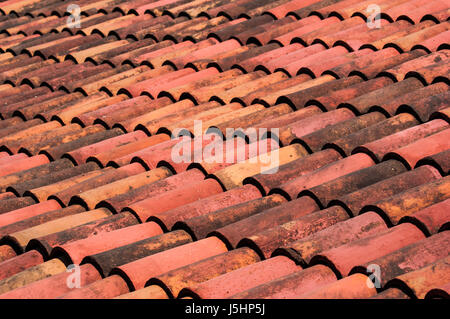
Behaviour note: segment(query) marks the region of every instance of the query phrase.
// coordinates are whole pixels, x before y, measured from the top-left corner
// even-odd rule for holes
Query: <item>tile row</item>
[[[2,10],[10,16],[0,16],[0,50],[0,236],[0,298],[408,298],[448,298],[449,284],[450,169],[448,5],[445,1],[375,1],[382,10],[382,28],[370,29],[366,23],[368,1],[166,1],[81,1],[84,27],[78,33],[63,28],[65,6],[61,2],[11,1],[2,2]],[[72,289],[68,268],[79,267],[81,289]]]

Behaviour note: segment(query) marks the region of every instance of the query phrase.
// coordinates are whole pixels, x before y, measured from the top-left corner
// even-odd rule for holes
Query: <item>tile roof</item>
[[[0,298],[399,298],[449,298],[450,146],[449,72],[450,68],[450,2],[438,0],[280,0],[274,1],[230,0],[78,0],[79,26],[71,27],[67,0],[2,0],[0,12]],[[74,289],[67,285],[69,264],[79,264],[80,288]],[[180,145],[193,152],[189,161],[174,160],[173,150]],[[267,129],[264,143],[251,142],[251,128]],[[224,134],[227,142],[204,139],[206,128]],[[380,28],[371,26],[369,4],[378,7]],[[277,154],[277,169],[271,173],[264,159]],[[170,138],[180,127],[194,139]],[[228,161],[214,161],[219,151],[232,158]],[[228,137],[227,128],[241,129]],[[199,132],[195,121],[203,121]],[[261,153],[251,153],[255,145]]]

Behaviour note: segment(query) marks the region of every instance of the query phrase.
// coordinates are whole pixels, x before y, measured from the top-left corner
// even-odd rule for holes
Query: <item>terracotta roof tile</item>
[[[324,298],[448,298],[448,280],[444,275],[447,248],[449,147],[446,140],[450,115],[448,104],[448,3],[437,0],[374,1],[381,9],[381,29],[367,25],[369,1],[343,0],[273,1],[225,0],[84,0],[78,3],[82,12],[79,29],[67,26],[67,4],[54,0],[6,0],[0,9],[0,250],[0,298]],[[66,264],[81,264],[82,288],[73,291],[66,286]],[[369,263],[380,264],[385,274],[380,289],[367,287]],[[180,162],[173,158],[173,148],[182,145],[191,151],[190,161]],[[202,120],[202,130],[224,134],[226,141],[212,141],[195,124]],[[263,145],[251,140],[252,129],[265,129]],[[194,139],[170,138],[182,128]],[[275,171],[263,159],[277,155]],[[219,150],[233,162],[216,162]],[[233,137],[225,136],[229,127],[238,130]],[[260,155],[250,152],[257,145]]]
[[[16,255],[16,254],[12,247],[11,247],[7,245],[4,245],[0,246],[0,262],[7,261],[15,257]]]
[[[185,205],[196,201],[216,194],[222,191],[222,188],[216,180],[208,179],[167,192],[132,204],[129,206],[128,210],[139,216],[140,220],[147,221],[148,218],[177,207]],[[155,203],[165,204],[162,206],[155,207]],[[191,189],[195,189],[195,192],[188,192],[187,189]]]
[[[434,11],[433,9],[433,12],[424,16],[421,20],[421,21],[428,20],[426,19],[432,20],[436,22],[442,22],[446,20],[448,20],[449,12],[450,12],[450,8],[448,8],[446,9]]]
[[[16,274],[3,280],[0,285],[0,293],[2,294],[15,289],[23,287],[29,284],[42,279],[65,272],[66,268],[62,261],[58,259],[53,259],[32,267],[28,268],[23,271]]]
[[[247,37],[244,43],[248,44],[252,43],[260,45],[270,43],[268,42],[273,42],[279,45],[281,42],[279,38],[287,39],[292,36],[292,32],[297,29],[299,29],[306,26],[310,23],[316,22],[320,20],[317,16],[313,16],[300,20],[296,20],[289,16],[281,20],[285,22],[281,26],[273,22],[268,24],[272,27],[266,30],[255,28],[247,31],[248,36]],[[291,34],[286,37],[284,37],[288,34]]]
[[[2,193],[0,196],[0,200],[10,199],[15,197],[15,194],[11,192],[4,192],[6,193]]]
[[[420,228],[427,234],[433,234],[439,231],[443,231],[449,227],[447,220],[448,216],[448,208],[449,200],[445,200],[434,205],[428,207],[410,216],[404,218],[400,221],[413,223]]]
[[[138,289],[144,288],[146,281],[151,278],[190,264],[219,254],[225,252],[226,248],[222,242],[216,238],[212,237],[211,238],[181,245],[134,261],[120,266],[111,271],[112,276],[121,276],[127,282],[129,286]],[[145,273],[141,271],[143,266],[146,270]]]
[[[354,117],[353,113],[347,109],[343,109],[339,110],[333,110],[329,112],[321,113],[300,120],[289,124],[285,126],[280,128],[280,142],[287,146],[298,139],[300,139],[304,136],[316,131],[336,124],[347,120]]]
[[[360,96],[343,103],[337,107],[348,107],[356,113],[361,114],[367,113],[372,107],[377,106],[381,106],[388,101],[390,101],[397,96],[406,94],[414,90],[420,89],[424,86],[421,81],[412,77],[385,87]]]
[[[346,276],[356,263],[363,263],[372,258],[385,255],[424,238],[424,234],[416,227],[410,224],[405,223],[397,226],[371,237],[367,237],[356,241],[352,241],[344,245],[324,251],[312,258],[310,264],[322,263],[328,265],[340,276]],[[372,253],[368,254],[369,250]]]
[[[14,257],[11,257],[5,261],[2,265],[2,273],[1,280],[12,276],[24,270],[40,264],[44,262],[42,255],[37,251],[33,250]],[[2,248],[10,249],[6,244]]]
[[[395,77],[395,79],[399,81],[405,78],[407,73],[423,66],[431,65],[435,63],[440,63],[438,62],[445,61],[448,57],[448,51],[444,50],[429,54],[418,57],[414,59],[398,65],[390,69],[386,70],[383,74],[389,74]]]
[[[374,213],[368,213],[357,217],[351,218],[303,238],[291,243],[286,246],[288,254],[289,254],[299,262],[305,266],[310,263],[312,258],[321,253],[327,250],[333,249],[360,239],[362,239],[376,235],[387,230],[386,225],[380,216]],[[281,248],[280,250],[274,251],[274,255],[277,255],[283,251]]]
[[[280,299],[291,299],[296,298],[308,291],[316,289],[320,287],[331,283],[336,280],[336,276],[329,268],[322,265],[316,265],[293,273],[270,281],[231,296],[230,298],[237,299],[269,298]]]
[[[435,154],[447,149],[448,146],[445,138],[450,133],[450,129],[445,129],[425,137],[398,149],[392,153],[386,154],[384,158],[392,157],[396,157],[401,159],[404,163],[410,167],[414,167],[418,160],[421,158]],[[426,147],[423,147],[424,144],[427,144]]]
[[[100,209],[95,211],[91,211],[87,213],[80,213],[73,216],[65,216],[61,213],[58,219],[51,221],[32,227],[27,228],[24,230],[10,233],[7,238],[11,243],[25,249],[31,239],[38,237],[44,236],[61,231],[68,227],[67,224],[69,223],[74,227],[96,220],[98,220],[111,215],[109,211],[105,209]]]
[[[288,275],[295,272],[299,269],[291,259],[282,256],[279,256],[266,260],[241,268],[218,277],[216,277],[193,287],[186,287],[180,292],[179,297],[190,296],[206,299],[223,299],[260,285]],[[263,276],[260,274],[266,274]]]
[[[186,99],[161,108],[152,112],[146,113],[136,117],[127,119],[116,124],[114,126],[121,128],[126,131],[139,130],[143,131],[150,135],[161,133],[170,134],[180,126],[189,131],[193,130],[193,126],[192,118],[197,118],[200,120],[206,120],[214,118],[214,115],[219,116],[231,113],[231,111],[240,109],[243,107],[236,103],[220,107],[219,103],[214,101],[202,103],[196,107],[192,107],[196,104],[192,100]],[[177,124],[179,123],[188,124],[182,126]]]
[[[263,164],[262,157],[272,154],[279,156],[278,164],[281,165],[286,164],[292,161],[306,156],[307,152],[303,147],[298,144],[293,144],[282,148],[273,150],[266,154],[261,154],[254,159],[254,157],[243,162],[238,163],[222,169],[214,173],[214,175],[221,183],[225,189],[231,189],[240,185],[241,185],[244,179],[262,172],[272,170],[271,166],[264,163]]]
[[[51,181],[49,185],[44,184],[44,186],[42,186],[27,190],[25,195],[31,196],[38,201],[45,201],[55,190],[55,189],[59,190],[63,190],[72,187],[78,183],[96,176],[102,174],[102,171],[94,169],[82,174],[73,176],[69,178],[57,181],[53,183]]]
[[[69,290],[65,289],[65,293],[60,294],[59,297],[61,299],[87,299],[85,298],[94,299],[105,299],[110,298],[127,293],[129,291],[126,283],[119,277],[111,276],[105,279],[95,281],[85,286],[83,286],[76,290]],[[98,292],[102,292],[99,294]]]
[[[385,37],[372,42],[364,44],[362,47],[367,47],[372,48],[375,50],[379,50],[383,48],[393,41],[396,41],[401,38],[409,34],[413,33],[418,32],[426,28],[436,25],[436,22],[430,20],[426,20],[414,25],[407,26],[403,29]],[[402,50],[394,45],[389,45],[393,47],[402,53]]]
[[[72,204],[77,203],[89,208],[93,209],[100,199],[113,197],[119,195],[146,184],[152,183],[171,175],[171,172],[166,168],[160,167],[162,168],[155,169],[148,172],[143,172],[123,178],[108,184],[84,191],[73,197],[71,199],[69,203]],[[142,168],[138,170],[142,171]]]
[[[278,226],[266,230],[244,238],[238,243],[237,247],[250,247],[266,258],[269,258],[271,253],[278,247],[282,246],[300,239],[345,220],[349,217],[343,208],[339,207],[334,207],[311,213]]]
[[[441,175],[448,175],[450,171],[449,166],[448,158],[449,150],[447,150],[441,152],[437,154],[435,154],[429,157],[426,157],[418,162],[416,166],[423,165],[431,165],[435,167],[440,171]]]
[[[334,141],[359,131],[385,119],[385,118],[380,112],[372,112],[367,114],[351,118],[323,128],[309,134],[305,135],[298,139],[299,142],[312,152],[316,152],[322,149],[322,147],[326,144],[325,139],[330,143]]]
[[[444,82],[440,82],[425,87],[416,91],[400,96],[387,105],[383,105],[383,110],[392,115],[406,111],[414,115],[423,122],[427,122],[433,112],[445,107],[441,99],[445,99],[448,87]]]
[[[165,106],[171,103],[168,99],[162,99],[152,100],[146,96],[141,96],[126,100],[122,100],[117,103],[102,107],[98,109],[86,112],[75,118],[71,121],[80,122],[84,125],[91,125],[97,122],[107,128],[111,128],[122,119],[122,115],[126,120],[129,116],[138,115],[146,111],[151,111]],[[131,114],[125,113],[130,112]]]
[[[82,213],[85,211],[83,207],[76,205],[59,209],[58,209],[42,214],[14,223],[10,224],[6,226],[2,227],[0,231],[2,235],[6,235],[11,234],[18,231],[26,230],[32,227],[37,226],[69,216],[75,215]],[[77,219],[80,216],[74,216],[73,219]],[[68,218],[67,220],[71,220],[72,218]],[[56,224],[61,221],[57,221]],[[80,215],[81,216],[85,215]]]
[[[26,207],[32,205],[36,203],[36,201],[30,197],[23,197],[19,198],[16,197],[2,200],[2,205],[0,209],[0,212],[4,213],[7,212]]]
[[[234,66],[238,67],[243,70],[249,72],[253,71],[258,65],[264,66],[266,62],[268,62],[273,59],[279,58],[281,54],[288,54],[295,51],[303,48],[303,45],[297,44],[287,45],[283,47],[278,47],[272,44],[273,49],[263,53],[257,54],[254,56],[249,57],[242,61],[241,61]]]
[[[336,161],[304,175],[296,178],[286,183],[281,184],[278,188],[273,189],[269,194],[279,192],[289,198],[296,198],[302,191],[324,183],[339,177],[358,170],[375,165],[372,159],[364,154],[356,154],[346,158]]]
[[[139,131],[129,133],[117,136],[86,146],[77,149],[66,153],[66,157],[70,159],[75,163],[81,164],[90,156],[109,149],[114,146],[118,146],[130,143],[146,137],[145,133]]]
[[[175,223],[172,229],[183,229],[190,233],[193,238],[198,239],[204,238],[211,232],[217,229],[239,221],[263,211],[279,205],[285,202],[287,200],[279,195],[275,194],[269,196],[258,198],[233,205],[220,209],[193,217],[187,218],[182,222]]]
[[[4,164],[0,166],[0,176],[4,176],[8,175],[35,167],[48,163],[48,159],[46,156],[42,155],[38,155],[32,157],[19,160],[18,160],[13,163],[8,164]]]
[[[416,71],[410,71],[407,75],[406,73],[405,79],[411,77],[415,77],[420,79],[423,83],[428,84],[432,84],[438,82],[443,81],[448,83],[448,61],[441,61],[443,62],[436,63],[429,66],[424,66],[420,68]],[[438,68],[442,68],[443,72],[443,76],[440,76],[436,73]]]
[[[196,104],[200,104],[208,102],[214,96],[218,94],[218,92],[225,91],[233,88],[243,84],[249,81],[255,80],[266,75],[260,71],[256,71],[251,73],[239,75],[233,78],[229,79],[225,79],[217,83],[206,86],[181,95],[181,99],[188,99],[192,100]]]
[[[398,175],[365,187],[359,190],[331,201],[329,205],[337,204],[342,206],[347,210],[349,214],[355,215],[359,214],[361,210],[365,205],[394,195],[402,192],[412,187],[418,186],[432,181],[441,178],[441,176],[438,171],[430,166],[425,166],[420,168]]]
[[[99,234],[135,225],[138,223],[137,218],[130,214],[124,213],[106,217],[81,225],[54,233],[49,234],[44,236],[32,239],[27,246],[27,250],[37,249],[47,260],[54,247],[90,237],[95,234]]]
[[[309,198],[300,198],[300,199],[288,202],[279,206],[266,210],[231,224],[227,225],[212,232],[210,234],[218,237],[225,241],[229,247],[236,247],[240,240],[246,236],[250,236],[262,231],[287,222],[318,210],[319,208],[315,202]]]
[[[314,198],[321,207],[326,207],[332,199],[340,197],[365,187],[376,183],[380,181],[397,175],[405,172],[406,169],[400,162],[391,160],[372,166],[360,170],[337,178],[328,182],[323,183],[318,186],[312,187],[307,190],[302,192],[299,196],[310,196]]]
[[[389,152],[408,145],[416,141],[433,134],[446,129],[449,124],[442,120],[434,120],[429,122],[406,129],[388,136],[383,137],[374,141],[361,145],[353,150],[353,152],[364,152],[370,155],[374,160],[379,161]]]
[[[29,284],[23,287],[12,290],[1,295],[1,298],[6,299],[33,299],[37,298],[42,299],[49,299],[58,297],[70,291],[70,289],[67,285],[67,280],[69,279],[70,273],[64,272]],[[79,284],[83,287],[101,279],[101,277],[93,266],[89,264],[80,266],[81,283]]]
[[[387,46],[391,46],[401,51],[407,51],[411,50],[411,48],[420,43],[426,39],[433,37],[442,32],[448,31],[449,26],[449,22],[443,22],[442,24],[438,24],[421,30],[405,36],[399,38],[385,45]]]
[[[162,134],[157,135],[153,136],[147,138],[126,144],[97,154],[88,158],[87,162],[91,161],[96,162],[99,166],[103,167],[107,165],[111,161],[118,158],[121,158],[127,154],[130,154],[137,151],[163,142],[169,140],[169,136]]]
[[[167,293],[173,296],[177,296],[184,287],[202,282],[237,269],[244,267],[259,261],[260,260],[258,256],[253,250],[246,248],[241,248],[202,260],[187,266],[182,267],[168,272],[162,275],[156,277],[158,283],[162,283],[163,287]],[[151,278],[146,285],[151,288],[153,282]]]
[[[449,284],[446,284],[438,288],[431,289],[427,294],[425,297],[427,299],[439,299],[443,298],[444,299],[449,297]]]
[[[376,288],[367,286],[367,281],[370,278],[361,274],[354,274],[330,284],[317,289],[300,297],[300,298],[313,299],[366,299],[371,297],[376,294]]]
[[[104,206],[115,210],[118,212],[128,205],[145,199],[146,198],[167,192],[181,187],[184,185],[190,185],[199,182],[205,178],[204,174],[199,170],[193,169],[188,171],[170,176],[162,180],[136,188],[128,192],[105,199],[98,203],[99,206],[105,205]]]
[[[450,118],[450,108],[445,108],[443,109],[432,114],[433,115],[429,118],[432,119],[443,119],[447,121],[448,122]]]
[[[366,206],[362,211],[368,211],[372,209],[378,211],[385,218],[388,223],[397,224],[401,218],[412,214],[428,206],[432,205],[448,198],[448,193],[447,189],[448,185],[448,177],[443,177],[427,184],[424,184],[407,190],[397,195],[385,199],[378,202],[373,205]],[[407,200],[410,198],[415,198],[421,195],[421,199],[413,203]]]
[[[156,221],[166,229],[171,229],[177,220],[184,220],[195,217],[204,215],[217,210],[242,203],[247,200],[257,199],[261,196],[260,192],[254,187],[250,185],[246,185],[241,187],[237,188],[202,199],[200,199],[192,203],[186,204],[179,208],[176,208],[164,211],[160,213],[153,214],[149,220]]]
[[[381,121],[359,131],[336,140],[329,144],[325,144],[324,148],[333,147],[342,154],[351,154],[352,150],[359,145],[382,138],[383,136],[398,132],[411,127],[419,122],[410,114],[402,113],[391,118]]]
[[[410,1],[387,9],[386,14],[393,20],[404,19],[413,23],[418,23],[422,19],[424,15],[430,12],[434,12],[449,8],[447,4],[443,1],[434,1],[428,2],[420,0],[415,1]],[[405,9],[409,11],[405,15]]]
[[[331,92],[339,90],[346,87],[355,85],[363,81],[358,77],[350,77],[348,78],[340,79],[333,81],[331,81],[298,91],[284,96],[280,96],[277,101],[277,103],[288,103],[291,107],[295,109],[299,109],[303,108],[307,101],[318,96],[322,96],[326,92]]]
[[[367,273],[366,269],[369,264],[376,264],[380,266],[382,275],[381,275],[375,280],[384,287],[388,281],[400,275],[417,270],[443,258],[445,258],[448,254],[448,246],[447,244],[449,240],[448,232],[443,232],[412,244],[366,263],[363,265],[354,267],[351,273],[356,272]]]
[[[202,79],[184,84],[179,85],[175,87],[164,90],[157,96],[169,97],[173,102],[179,101],[184,93],[188,93],[192,90],[200,89],[200,88],[212,85],[218,81],[222,81],[227,80],[233,77],[241,75],[241,72],[238,70],[231,70],[220,73],[213,74]]]
[[[145,170],[139,163],[135,163],[116,169],[111,169],[111,167],[102,170],[102,173],[87,180],[81,182],[75,185],[69,189],[61,190],[57,192],[53,193],[52,197],[57,199],[61,202],[67,205],[74,193],[81,194],[86,191],[112,183],[122,179],[137,175],[145,171]]]
[[[385,77],[381,77],[361,82],[351,86],[347,88],[340,89],[325,95],[319,96],[315,98],[308,101],[304,106],[314,105],[318,106],[322,109],[327,110],[332,110],[342,103],[346,101],[368,93],[382,88],[393,83],[389,78]]]
[[[255,185],[264,195],[270,192],[274,188],[297,177],[307,174],[326,165],[341,159],[341,156],[335,151],[330,149],[315,153],[310,156],[296,160],[281,166],[276,174],[259,174],[249,177],[244,180],[244,184],[246,183]]]
[[[269,86],[278,83],[287,79],[287,77],[284,73],[280,72],[276,72],[274,73],[248,82],[248,83],[236,86],[214,96],[210,99],[216,100],[223,104],[227,104],[233,102],[233,100],[243,102],[239,99],[249,92],[249,89],[255,90]]]
[[[106,140],[120,135],[124,133],[119,129],[110,129],[112,130],[99,131],[99,132],[82,137],[76,140],[61,144],[42,151],[43,155],[44,154],[52,160],[55,160],[59,158],[63,155],[71,151],[105,140]]]
[[[429,52],[440,51],[438,50],[448,49],[448,42],[450,34],[450,30],[448,31],[447,31],[430,38],[415,46],[413,49],[418,49],[418,48],[427,50]]]
[[[397,287],[399,288],[412,298],[424,298],[427,292],[440,283],[444,282],[448,282],[448,256],[416,271],[412,271],[397,277],[387,284],[386,287]]]
[[[74,167],[70,164],[68,160],[60,160],[52,163],[47,167],[53,169],[52,171],[43,176],[25,176],[24,180],[13,184],[7,189],[13,192],[18,196],[32,196],[37,200],[36,195],[32,195],[32,191],[40,190],[40,193],[45,193],[44,189],[52,188],[51,184],[64,183],[64,180],[69,180],[69,184],[71,179],[85,176],[89,176],[90,173],[97,174],[102,173],[98,170],[98,166],[91,164],[91,163]],[[41,170],[36,169],[34,170],[29,170],[39,174]],[[55,165],[50,165],[53,163],[59,163],[59,166]],[[45,194],[42,198],[46,199]],[[65,184],[59,184],[62,186]]]
[[[399,289],[395,288],[388,288],[390,289],[385,289],[385,290],[370,298],[371,299],[409,299],[411,298]]]
[[[50,256],[53,257],[58,256],[68,262],[79,264],[83,259],[86,256],[92,255],[111,250],[115,248],[124,246],[128,244],[140,241],[146,238],[155,236],[161,234],[161,229],[153,223],[147,223],[127,227],[117,230],[100,234],[83,239],[77,240],[73,242],[54,247]]]

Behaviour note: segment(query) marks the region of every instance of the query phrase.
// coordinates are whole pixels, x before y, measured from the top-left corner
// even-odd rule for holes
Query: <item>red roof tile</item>
[[[1,299],[48,299],[55,298],[71,291],[67,284],[67,280],[70,279],[71,273],[64,272],[62,273],[48,277],[39,281],[36,281],[28,285],[7,292],[1,295]],[[85,264],[80,267],[80,274],[81,278],[80,285],[82,287],[86,286],[101,279],[101,277],[95,267],[89,264]]]
[[[449,288],[449,284],[446,284],[442,286],[441,287],[430,290],[425,297],[425,298],[430,299],[444,299],[449,297],[449,293],[450,289]]]
[[[423,299],[430,288],[435,286],[440,283],[444,283],[448,282],[448,261],[449,257],[448,256],[418,270],[412,271],[397,277],[385,285],[388,287],[400,287],[408,295],[413,298],[419,298]]]
[[[441,0],[375,0],[381,11],[380,29],[367,24],[369,1],[343,0],[292,0],[262,1],[238,0],[131,0],[80,0],[80,29],[67,26],[67,4],[56,0],[3,0],[0,12],[0,260],[0,298],[367,298],[448,298],[447,258],[450,149],[448,144],[449,4]],[[66,284],[68,263],[81,264],[82,287],[73,291]],[[382,267],[379,289],[366,285],[371,274],[367,267],[374,263]],[[191,151],[190,161],[181,162],[173,157],[173,150],[182,145]],[[264,145],[251,140],[253,129],[263,129]],[[212,141],[203,130],[223,133],[226,141]],[[184,141],[170,136],[182,129],[195,139]],[[264,160],[275,156],[278,161],[273,172]],[[231,137],[225,134],[230,127],[239,131]],[[217,161],[220,150],[230,161]],[[202,120],[202,131],[194,124]],[[259,155],[251,152],[258,145]]]
[[[432,205],[409,216],[405,216],[400,222],[409,222],[414,224],[418,226],[422,231],[428,235],[437,233],[438,232],[447,229],[449,225],[448,220],[448,215],[450,211],[448,208],[450,204],[450,200],[448,199],[433,205]]]
[[[370,258],[376,258],[387,254],[424,238],[424,234],[414,226],[410,224],[402,224],[373,236],[350,242],[344,245],[322,252],[311,259],[310,264],[323,263],[329,265],[340,277],[348,275],[352,266],[356,263],[364,263]]]
[[[290,274],[300,270],[293,261],[283,256],[279,256],[250,265],[209,280],[193,287],[186,287],[180,292],[179,297],[188,296],[198,297],[204,299],[222,299],[234,295],[262,284]]]
[[[350,273],[357,272],[367,273],[367,265],[374,264],[381,266],[381,271],[376,280],[379,283],[383,286],[390,280],[395,278],[396,276],[416,270],[417,270],[442,258],[448,255],[448,245],[449,237],[447,232],[442,232],[407,246],[401,249],[366,263],[362,266],[354,267]]]
[[[309,291],[314,290],[336,281],[336,276],[329,268],[322,265],[316,265],[293,273],[270,281],[236,294],[230,297],[234,299],[272,298],[277,299],[294,299]]]
[[[359,214],[361,210],[366,204],[376,202],[407,190],[410,188],[425,184],[442,177],[437,170],[430,166],[425,166],[420,168],[398,175],[362,188],[354,192],[333,200],[328,204],[330,205],[335,204],[343,206],[350,214],[355,215]]]
[[[410,297],[401,290],[396,288],[388,288],[390,289],[386,289],[383,291],[374,296],[373,296],[369,299],[410,299]]]
[[[44,262],[43,256],[38,252],[33,250],[28,252],[27,252],[17,256],[12,255],[4,261],[1,266],[2,271],[1,280],[5,279],[22,271],[28,268],[35,266]],[[1,247],[4,252],[1,254],[4,255],[6,251],[11,249],[9,246],[5,245]]]
[[[300,298],[313,299],[366,299],[371,297],[376,294],[376,289],[366,284],[370,277],[360,274],[354,274],[330,284],[317,289],[300,297]]]

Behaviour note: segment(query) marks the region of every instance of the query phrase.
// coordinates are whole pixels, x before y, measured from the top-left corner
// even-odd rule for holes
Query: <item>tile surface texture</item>
[[[79,11],[68,12],[67,0],[0,0],[0,298],[167,299],[179,298],[374,299],[449,298],[450,288],[450,81],[450,1],[441,0],[276,0],[147,0],[77,0]],[[79,267],[79,289],[66,283],[74,278],[67,266]],[[369,6],[376,5],[381,13],[376,21]]]

